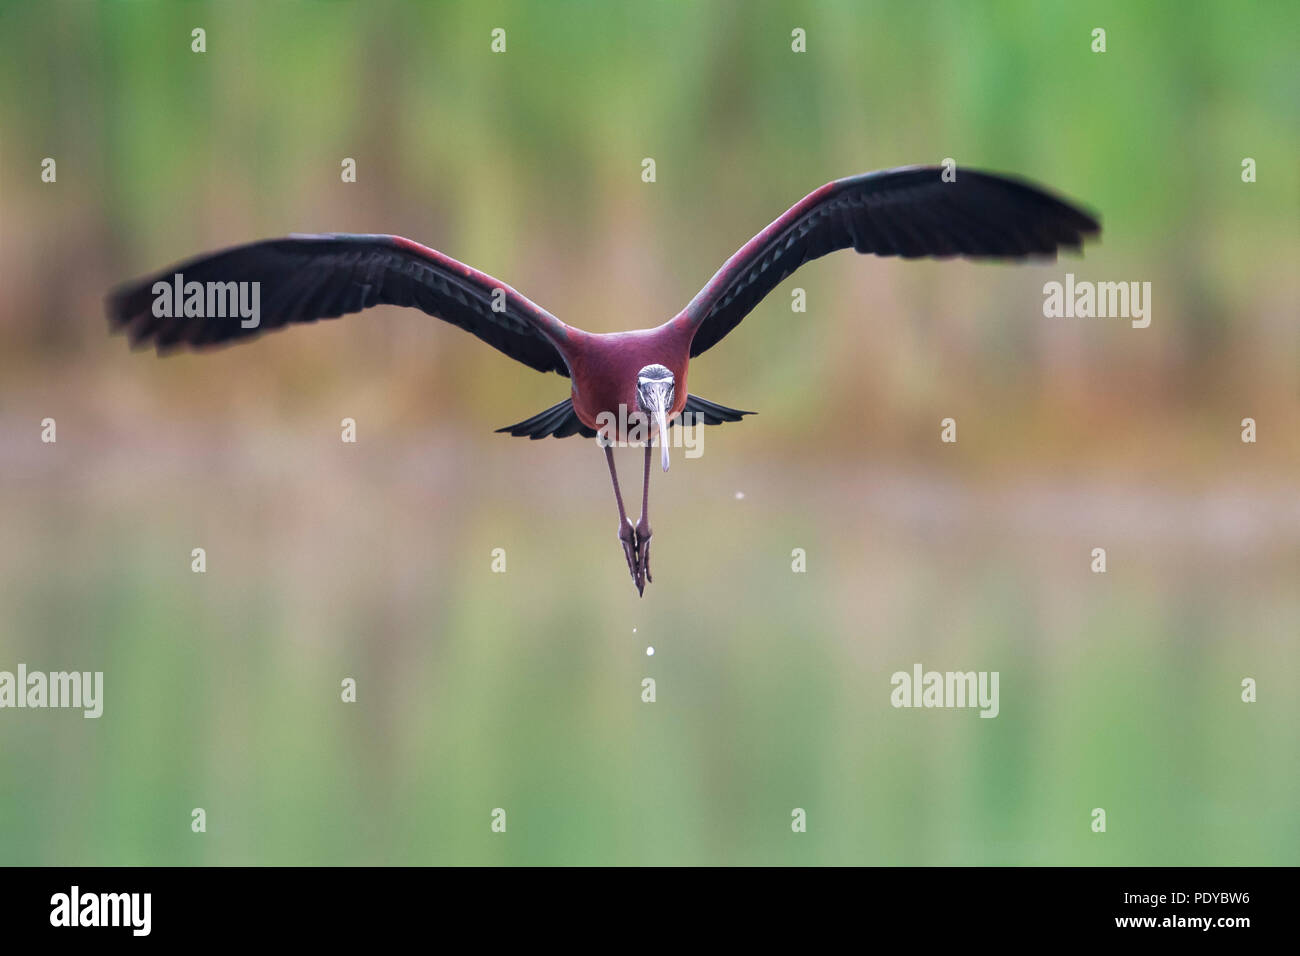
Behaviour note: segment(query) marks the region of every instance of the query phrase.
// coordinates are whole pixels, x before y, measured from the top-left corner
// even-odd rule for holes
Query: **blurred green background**
[[[0,710],[0,863],[1295,864],[1300,856],[1300,495],[1298,7],[1280,3],[44,3],[0,4],[0,668],[104,670],[105,713]],[[674,314],[740,244],[810,189],[844,174],[945,158],[1041,180],[1100,213],[1105,233],[1082,257],[1029,266],[884,261],[840,254],[805,267],[691,370],[691,391],[761,415],[707,431],[704,455],[653,477],[654,582],[638,600],[615,539],[615,513],[600,453],[581,439],[530,443],[491,433],[567,396],[567,381],[534,373],[421,313],[382,309],[213,353],[159,359],[107,334],[101,298],[112,285],[209,248],[295,231],[403,233],[498,276],[569,322],[599,332],[657,324]],[[891,708],[889,676],[918,662],[933,670],[1000,670],[1002,714]],[[1153,323],[1042,317],[1042,285],[1071,271],[1081,279],[1151,281]],[[939,443],[940,418],[958,419],[958,444]],[[358,444],[339,442],[341,418],[358,420]],[[1090,573],[1091,548],[1108,549],[1108,573]],[[1242,678],[1259,680],[1259,702],[1240,702]],[[1258,444],[1239,441],[1245,416],[1258,420]],[[623,452],[624,481],[634,483],[640,453]],[[40,443],[43,417],[57,419],[58,443]],[[1092,808],[1107,809],[1108,833],[1090,832]],[[808,313],[791,314],[793,287],[807,289]],[[507,834],[489,832],[494,807],[507,809]],[[791,549],[807,549],[807,574],[791,573]],[[342,678],[358,680],[357,703],[340,702]],[[207,810],[207,833],[190,832],[191,808]],[[808,833],[791,833],[793,807],[808,811]],[[40,182],[42,158],[57,159],[57,183]],[[207,573],[190,572],[193,547],[207,549]],[[1258,161],[1258,183],[1241,182],[1242,158]],[[342,158],[357,160],[358,182],[340,182]],[[492,548],[507,550],[507,573],[490,572]],[[657,703],[641,703],[642,678],[657,680]],[[506,29],[507,53],[489,52],[494,27]],[[1091,52],[1093,27],[1107,29],[1107,53]],[[191,28],[202,26],[208,52],[191,53]],[[642,158],[656,159],[657,183],[641,182]],[[807,53],[791,52],[793,28],[807,30]]]

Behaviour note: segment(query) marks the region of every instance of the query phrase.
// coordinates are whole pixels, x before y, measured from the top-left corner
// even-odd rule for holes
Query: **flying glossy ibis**
[[[999,175],[962,169],[946,182],[939,167],[905,167],[840,179],[811,192],[738,250],[679,314],[655,328],[605,334],[588,333],[563,322],[501,282],[426,246],[392,235],[302,235],[253,243],[198,257],[111,293],[107,305],[112,327],[126,330],[133,345],[153,343],[160,354],[185,347],[197,349],[250,339],[268,329],[352,313],[383,304],[414,307],[456,325],[530,368],[570,378],[571,396],[539,414],[500,431],[533,439],[578,435],[601,438],[618,508],[618,536],[639,594],[651,578],[648,497],[652,438],[660,437],[663,469],[668,470],[667,428],[682,413],[708,425],[737,421],[748,414],[687,394],[688,361],[716,344],[784,279],[806,262],[845,247],[882,256],[1017,259],[1054,256],[1061,247],[1080,249],[1084,237],[1098,233],[1099,223],[1086,212],[1032,184]],[[646,440],[641,516],[635,526],[625,513],[610,441]],[[258,314],[248,322],[226,307],[240,284],[257,289]]]

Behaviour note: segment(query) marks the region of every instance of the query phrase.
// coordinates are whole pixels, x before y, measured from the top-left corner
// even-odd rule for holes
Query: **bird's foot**
[[[623,519],[618,530],[618,536],[623,548],[628,565],[629,571],[634,580],[638,579],[639,572],[638,553],[635,529],[630,519]]]
[[[638,575],[635,575],[639,593],[643,593],[645,583],[652,583],[653,579],[650,569],[650,541],[652,537],[652,531],[647,520],[643,516],[636,526],[637,558]]]

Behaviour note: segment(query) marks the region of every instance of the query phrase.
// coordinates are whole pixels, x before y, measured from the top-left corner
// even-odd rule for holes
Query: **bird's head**
[[[669,469],[669,459],[667,435],[667,413],[673,406],[675,399],[675,380],[672,372],[667,368],[658,364],[652,364],[639,369],[637,381],[637,399],[640,410],[649,416],[652,422],[657,423],[661,446],[662,467],[665,472]]]

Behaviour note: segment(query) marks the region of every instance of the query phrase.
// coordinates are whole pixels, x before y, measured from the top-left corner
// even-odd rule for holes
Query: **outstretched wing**
[[[329,234],[295,236],[252,243],[188,260],[151,278],[130,283],[109,294],[106,307],[113,328],[127,332],[133,345],[153,343],[160,353],[184,347],[201,348],[250,338],[289,324],[336,317],[382,304],[415,307],[465,330],[514,359],[534,369],[568,375],[567,365],[553,341],[563,341],[569,327],[507,285],[432,249],[398,236]],[[183,302],[170,301],[167,308],[156,305],[155,283],[174,289],[178,273],[183,288],[194,281],[203,285],[202,315],[184,315]],[[229,299],[239,288],[228,283],[257,283],[258,323],[242,318]]]
[[[958,168],[955,180],[944,182],[941,167],[905,167],[836,180],[806,196],[734,254],[679,315],[695,328],[690,354],[693,358],[719,341],[786,277],[804,263],[836,250],[852,247],[858,252],[907,258],[929,257],[1016,258],[1054,255],[1060,247],[1079,249],[1085,236],[1099,232],[1099,224],[1091,215],[1032,184],[996,174]]]

